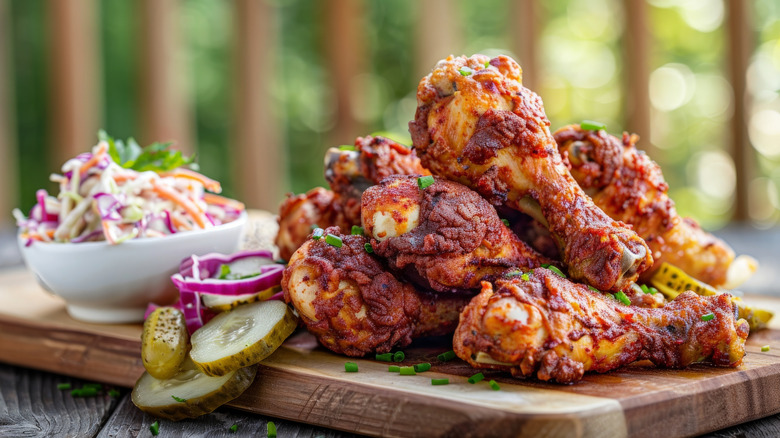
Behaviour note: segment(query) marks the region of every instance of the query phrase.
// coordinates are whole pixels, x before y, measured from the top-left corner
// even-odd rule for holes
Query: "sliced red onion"
[[[94,197],[98,211],[102,220],[120,221],[122,217],[119,210],[124,207],[118,196],[104,192],[99,192],[94,195]]]
[[[163,213],[163,219],[166,226],[170,234],[175,234],[176,232],[175,228],[173,225],[170,213],[167,209]]]
[[[268,298],[268,300],[283,300],[284,296],[284,292],[282,291],[281,291],[277,293]]]
[[[262,267],[274,265],[272,252],[265,250],[255,250],[251,251],[243,251],[228,255],[216,253],[211,253],[201,256],[194,255],[181,261],[179,273],[184,277],[191,277],[197,280],[206,279],[219,275],[220,266],[226,264],[228,265],[238,260],[253,257],[267,259],[270,263],[261,267],[261,272],[263,272]]]
[[[202,306],[200,296],[197,292],[182,290],[180,293],[180,298],[177,306],[182,312],[184,316],[187,329],[190,334],[201,327],[216,315],[215,313],[210,311]]]
[[[145,312],[144,316],[144,320],[146,320],[152,312],[161,306],[158,305],[154,303],[149,303]]]
[[[198,280],[192,277],[184,277],[180,274],[174,274],[171,278],[175,285],[181,291],[202,292],[220,295],[234,295],[249,294],[262,291],[280,284],[283,274],[284,266],[276,264],[264,266],[260,275],[238,280],[233,280],[209,278],[204,280]]]
[[[51,214],[47,212],[45,204],[45,200],[48,195],[47,191],[44,189],[40,189],[36,191],[36,196],[40,210],[40,217],[39,221],[43,222],[46,221],[57,221],[59,217],[55,214]],[[31,217],[33,214],[31,211]]]

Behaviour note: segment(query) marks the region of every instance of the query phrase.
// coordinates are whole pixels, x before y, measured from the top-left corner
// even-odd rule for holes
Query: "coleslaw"
[[[94,241],[106,241],[112,245],[133,239],[159,237],[195,229],[203,229],[234,221],[244,209],[243,203],[219,195],[221,188],[220,183],[188,168],[159,165],[148,157],[177,164],[190,164],[191,159],[182,159],[181,153],[167,150],[168,145],[157,143],[142,149],[131,139],[127,144],[136,148],[130,152],[132,159],[119,156],[131,149],[101,133],[101,140],[91,150],[67,161],[61,168],[62,174],[51,174],[50,180],[59,184],[59,193],[55,197],[42,188],[36,192],[37,202],[26,217],[18,208],[12,211],[27,246],[36,241],[48,242],[75,243]],[[143,158],[148,159],[138,168],[147,170],[135,170],[133,164]]]

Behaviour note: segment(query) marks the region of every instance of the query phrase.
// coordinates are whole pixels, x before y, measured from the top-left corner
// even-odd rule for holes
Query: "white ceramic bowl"
[[[212,252],[229,254],[238,250],[247,218],[245,211],[239,218],[232,222],[208,229],[188,231],[164,237],[132,240],[111,246],[107,242],[55,243],[34,242],[31,246],[25,246],[26,240],[17,238],[25,262],[43,288],[65,300],[68,313],[76,319],[88,322],[107,323],[141,322],[148,303],[168,304],[176,299],[176,290],[170,278],[178,270],[181,260],[194,254],[201,255]]]

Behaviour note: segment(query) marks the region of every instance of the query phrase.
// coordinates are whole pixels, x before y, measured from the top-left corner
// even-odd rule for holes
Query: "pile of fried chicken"
[[[408,345],[415,337],[452,334],[455,354],[474,367],[508,371],[514,376],[566,383],[576,382],[588,371],[605,372],[644,358],[660,367],[679,368],[703,361],[734,367],[742,362],[749,324],[740,318],[729,295],[701,296],[689,291],[666,303],[662,295],[645,293],[642,287],[664,260],[714,287],[727,285],[734,253],[726,244],[677,213],[658,165],[635,148],[636,135],[611,136],[603,130],[588,130],[572,124],[551,134],[541,98],[522,85],[521,67],[509,57],[476,55],[443,59],[418,85],[416,118],[409,123],[413,149],[379,136],[358,138],[353,147],[331,148],[325,157],[325,176],[331,190],[316,188],[305,194],[287,197],[280,209],[277,243],[282,258],[289,261],[282,284],[286,301],[294,306],[308,330],[329,350],[352,357],[386,352]]]

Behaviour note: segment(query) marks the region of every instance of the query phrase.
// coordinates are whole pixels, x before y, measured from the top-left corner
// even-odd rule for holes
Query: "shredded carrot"
[[[42,234],[32,231],[25,233],[21,234],[21,237],[25,239],[31,239],[41,241],[45,240],[44,235],[51,239],[52,239],[54,235],[56,230],[52,229],[48,229]]]
[[[110,230],[110,222],[105,220],[104,219],[101,223],[104,235],[107,241],[111,244],[115,244],[116,242]]]
[[[178,230],[190,230],[192,227],[188,223],[178,216],[171,214],[170,217],[173,224],[177,229]]]
[[[211,193],[203,193],[203,199],[209,204],[225,206],[228,206],[236,210],[241,211],[245,210],[245,206],[242,202]]]
[[[169,176],[194,180],[200,183],[208,190],[215,193],[221,193],[221,186],[219,182],[211,179],[197,172],[184,168],[177,168],[172,171],[162,174],[162,176]]]
[[[102,158],[107,154],[108,147],[106,142],[99,142],[97,150],[88,161],[83,164],[82,165],[79,170],[79,174],[83,174],[92,167],[98,164]]]
[[[113,177],[114,181],[118,183],[124,182],[130,180],[132,180],[138,177],[138,173],[136,172],[127,172],[125,173],[115,173]]]
[[[193,219],[200,228],[206,228],[206,221],[203,213],[197,205],[191,200],[179,194],[170,188],[154,182],[153,188],[156,193],[163,198],[174,202],[182,207],[185,211],[191,215]]]

